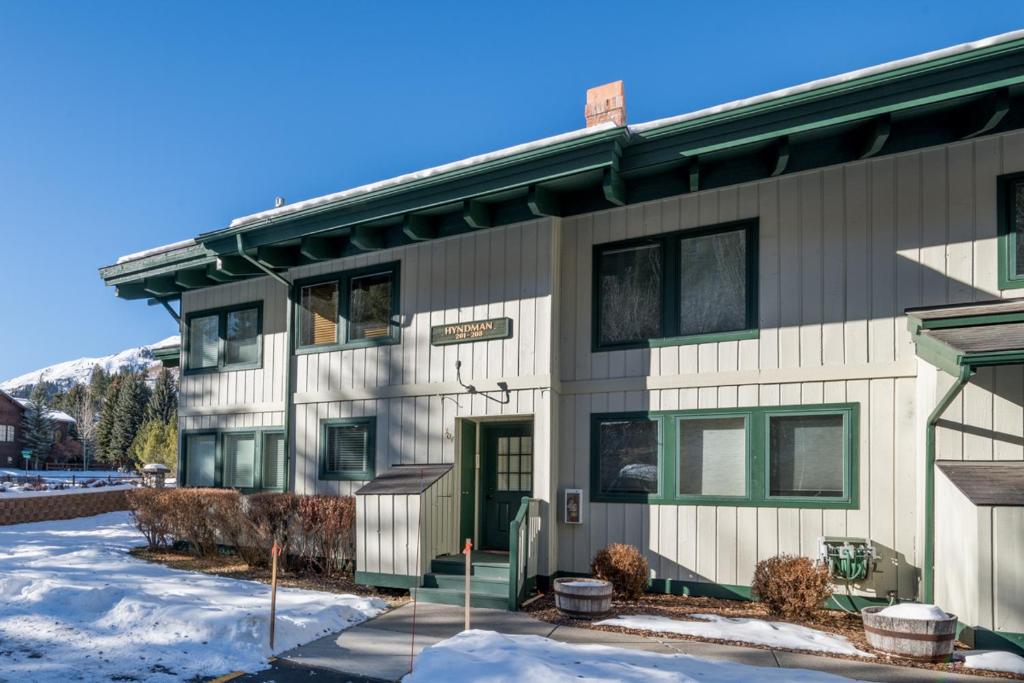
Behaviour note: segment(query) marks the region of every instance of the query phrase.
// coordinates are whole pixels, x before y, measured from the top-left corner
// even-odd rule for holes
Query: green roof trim
[[[958,376],[963,367],[971,368],[1024,363],[1024,299],[1004,300],[967,305],[907,310],[908,326],[918,356],[953,376]]]

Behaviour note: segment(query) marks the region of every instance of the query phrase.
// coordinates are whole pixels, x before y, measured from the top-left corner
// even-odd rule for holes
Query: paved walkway
[[[992,681],[987,678],[780,651],[655,637],[645,637],[549,624],[520,613],[474,608],[471,618],[473,628],[498,631],[502,633],[540,635],[565,643],[598,644],[670,654],[688,654],[711,660],[720,660],[764,667],[800,668],[822,671],[860,680],[898,683],[916,681]],[[270,670],[235,680],[286,683],[298,681],[370,683],[399,681],[410,669],[413,607],[409,604],[343,632],[325,637],[282,654]],[[463,627],[463,608],[421,603],[417,608],[415,649],[417,654],[425,648],[461,632]]]

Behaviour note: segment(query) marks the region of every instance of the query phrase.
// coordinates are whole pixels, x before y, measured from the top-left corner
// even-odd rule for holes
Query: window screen
[[[219,316],[214,315],[191,318],[189,329],[189,367],[193,369],[216,367],[218,363],[219,339]]]
[[[255,448],[256,442],[255,435],[250,433],[242,434],[229,433],[224,435],[224,473],[223,478],[224,486],[234,488],[253,488],[255,484]]]
[[[684,495],[741,496],[746,495],[746,420],[742,417],[720,417],[714,418],[681,419],[678,423],[679,463],[679,492]]]
[[[533,439],[529,436],[497,438],[497,491],[509,491],[529,493],[532,489]]]
[[[798,416],[773,416],[769,418],[769,456],[770,496],[825,497],[840,497],[844,495],[844,420],[842,415],[802,415]]]
[[[338,282],[328,282],[302,288],[300,297],[301,319],[300,345],[306,346],[324,344],[332,344],[337,342],[338,312]]]
[[[600,253],[597,266],[598,270],[599,344],[628,343],[662,336],[662,285],[663,275],[662,252],[660,244],[647,244],[607,250]]]
[[[215,471],[216,447],[216,436],[212,434],[202,434],[198,435],[187,435],[186,440],[186,482],[188,486],[205,487],[214,487],[216,482]]]
[[[1020,276],[1024,276],[1024,181],[1020,181],[1014,184],[1013,217],[1013,227],[1015,238],[1016,255],[1015,260],[1015,275]]]
[[[325,474],[358,474],[368,472],[371,467],[370,440],[369,425],[365,423],[347,424],[328,425],[325,429],[325,438],[323,462],[323,470]]]
[[[254,364],[258,363],[259,316],[256,308],[237,310],[226,313],[225,356],[225,364]]]
[[[657,421],[641,418],[633,419],[601,420],[597,429],[599,480],[600,491],[607,493],[658,493],[658,472],[659,429]]]
[[[680,336],[742,330],[747,328],[747,278],[746,229],[742,229],[680,239]]]
[[[390,330],[392,276],[389,272],[352,278],[350,286],[349,325],[349,340],[369,339],[389,336]]]
[[[286,481],[286,457],[284,436],[280,433],[266,433],[264,437],[262,455],[263,476],[262,485],[264,489],[283,489]]]

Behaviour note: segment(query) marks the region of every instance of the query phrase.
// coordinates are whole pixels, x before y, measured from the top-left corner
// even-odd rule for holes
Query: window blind
[[[844,492],[844,470],[843,415],[807,415],[803,416],[774,416],[770,418],[770,495],[777,496],[841,497]]]
[[[186,481],[188,486],[211,487],[215,485],[215,466],[216,438],[214,434],[189,435],[186,440]]]
[[[334,343],[338,341],[337,336],[338,306],[338,283],[332,282],[302,287],[300,301],[302,316],[301,345],[313,345]]]
[[[189,329],[189,368],[203,368],[216,367],[218,363],[219,341],[219,320],[217,315],[198,317],[191,319]]]
[[[264,435],[262,456],[263,460],[263,479],[262,486],[266,489],[284,489],[286,477],[286,460],[284,436],[280,433],[269,433]]]
[[[253,488],[255,484],[255,434],[229,434],[224,434],[224,485],[233,488]]]
[[[746,425],[743,417],[725,417],[719,418],[684,419],[679,421],[679,455],[680,461],[679,492],[684,495],[709,495],[742,496],[746,491]]]
[[[361,472],[368,469],[368,431],[366,425],[334,425],[326,427],[325,461],[325,468],[327,472]]]

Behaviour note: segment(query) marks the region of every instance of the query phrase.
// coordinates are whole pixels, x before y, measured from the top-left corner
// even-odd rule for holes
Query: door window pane
[[[658,459],[659,437],[658,422],[638,417],[637,419],[608,420],[599,422],[597,437],[598,442],[599,491],[606,493],[646,493],[653,494],[658,492]]]
[[[392,274],[387,272],[352,278],[350,288],[349,323],[349,340],[387,337],[390,332]]]
[[[1014,187],[1014,209],[1013,214],[1016,249],[1015,267],[1016,275],[1024,276],[1024,181],[1016,183]]]
[[[746,420],[742,417],[723,417],[717,418],[683,419],[678,422],[679,438],[679,492],[684,495],[744,496],[746,492]]]
[[[258,353],[259,321],[258,311],[256,308],[228,312],[226,316],[225,364],[255,364],[259,362]]]
[[[663,268],[661,247],[657,243],[607,250],[599,254],[598,267],[599,344],[613,344],[640,341],[662,336],[662,290]]]
[[[301,288],[300,298],[300,345],[304,346],[324,344],[332,344],[337,342],[338,299],[338,282],[329,282]]]
[[[264,435],[262,458],[263,479],[262,486],[266,489],[283,489],[286,481],[286,457],[284,436],[280,433],[269,433]]]
[[[844,420],[842,415],[802,415],[798,416],[772,416],[769,420],[769,472],[771,496],[840,497],[844,496]]]
[[[684,238],[680,241],[680,334],[685,336],[747,329],[747,283],[746,230],[741,230]]]
[[[215,315],[192,318],[189,325],[189,367],[194,369],[216,367],[218,363],[219,335],[219,317]]]
[[[224,434],[224,486],[235,488],[251,488],[255,486],[255,434]]]
[[[216,436],[212,434],[203,434],[201,435],[189,435],[186,439],[186,482],[188,486],[205,487],[211,487],[215,485],[215,468]]]

